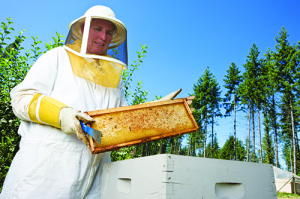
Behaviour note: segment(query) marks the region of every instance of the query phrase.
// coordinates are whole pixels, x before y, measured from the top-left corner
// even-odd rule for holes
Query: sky
[[[261,58],[268,48],[275,50],[275,37],[279,35],[282,26],[286,28],[289,35],[288,40],[292,45],[300,40],[299,0],[253,0],[249,1],[243,0],[213,0],[209,1],[193,0],[178,1],[174,0],[153,0],[149,1],[143,0],[91,0],[87,1],[71,0],[53,0],[49,1],[33,0],[22,1],[18,0],[11,0],[1,2],[0,22],[6,21],[6,17],[11,17],[16,31],[21,31],[25,29],[24,35],[28,37],[37,36],[43,43],[51,41],[56,32],[66,36],[70,22],[83,15],[87,9],[95,5],[104,5],[110,7],[115,13],[117,18],[125,24],[128,32],[128,53],[129,67],[137,57],[137,51],[141,50],[140,45],[146,44],[149,48],[138,71],[134,72],[132,88],[136,86],[136,81],[142,81],[143,90],[149,92],[148,101],[154,100],[156,96],[164,96],[180,88],[183,89],[178,98],[186,97],[193,93],[193,86],[204,72],[207,67],[216,78],[221,88],[223,97],[226,92],[223,79],[229,67],[233,61],[243,72],[243,66],[253,44],[257,45]],[[228,137],[233,134],[233,117],[217,119],[218,126],[213,127],[221,147]],[[244,114],[240,113],[238,118],[237,137],[244,141],[247,137],[247,120]],[[27,39],[23,46],[30,48],[32,39]]]

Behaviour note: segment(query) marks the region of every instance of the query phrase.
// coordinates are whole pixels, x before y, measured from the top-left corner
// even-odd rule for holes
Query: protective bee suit
[[[127,105],[120,76],[127,63],[126,29],[123,23],[116,18],[112,10],[103,6],[96,6],[89,9],[84,16],[72,22],[65,46],[55,48],[42,55],[32,67],[23,81],[11,91],[12,107],[16,116],[22,119],[18,132],[21,136],[20,149],[15,156],[5,180],[0,199],[16,198],[25,199],[54,199],[59,198],[63,199],[72,198],[100,198],[101,180],[103,163],[110,162],[110,153],[91,154],[81,129],[78,129],[78,121],[93,122],[93,119],[83,112],[118,107]],[[107,53],[100,55],[87,53],[87,47],[90,24],[94,18],[105,19],[114,25],[113,35]]]

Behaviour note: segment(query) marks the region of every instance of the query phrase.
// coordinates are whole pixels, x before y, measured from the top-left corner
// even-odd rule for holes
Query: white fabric
[[[24,81],[12,90],[11,95],[13,108],[16,115],[23,120],[20,125],[18,133],[22,136],[20,144],[20,149],[13,161],[7,176],[5,180],[2,192],[0,196],[1,199],[18,198],[50,199],[59,198],[63,199],[72,198],[100,198],[101,174],[103,164],[110,161],[110,153],[105,153],[92,155],[89,149],[78,139],[76,135],[67,135],[59,129],[46,125],[29,122],[28,109],[28,105],[35,93],[39,93],[53,98],[75,109],[83,112],[88,111],[104,109],[127,105],[124,93],[122,83],[116,88],[106,88],[95,84],[73,74],[67,53],[64,48],[58,47],[41,56],[28,73]]]

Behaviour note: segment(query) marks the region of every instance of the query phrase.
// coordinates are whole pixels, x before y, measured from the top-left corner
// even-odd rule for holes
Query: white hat
[[[115,17],[115,13],[109,8],[101,5],[97,5],[92,7],[86,11],[84,15],[75,20],[70,23],[69,28],[70,29],[65,44],[65,49],[77,55],[82,57],[89,58],[103,59],[109,61],[115,62],[121,64],[126,68],[128,63],[127,50],[127,31],[125,25],[120,20]],[[90,26],[92,19],[103,19],[111,22],[115,26],[112,39],[108,47],[107,54],[112,57],[110,58],[100,55],[86,54],[87,45]],[[80,50],[75,50],[70,48],[69,44],[76,43],[75,41],[80,42]],[[82,25],[84,24],[84,31],[82,36]]]
[[[114,31],[113,37],[109,48],[113,48],[120,45],[121,44],[126,40],[127,31],[125,26],[124,23],[115,17],[115,13],[109,8],[105,6],[99,5],[92,7],[86,11],[84,15],[77,19],[71,22],[69,26],[70,30],[72,26],[72,30],[73,36],[77,39],[82,39],[81,27],[87,17],[94,18],[98,18],[107,20],[111,22],[115,25],[116,29]]]

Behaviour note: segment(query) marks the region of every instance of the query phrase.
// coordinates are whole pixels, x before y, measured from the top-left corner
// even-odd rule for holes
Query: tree
[[[212,149],[213,151],[211,153],[212,156],[210,157],[214,158],[214,155],[216,151],[214,150],[214,135],[216,136],[216,134],[214,131],[214,126],[216,122],[215,119],[217,117],[222,117],[222,116],[219,105],[222,100],[220,96],[221,96],[220,86],[219,85],[214,76],[213,77],[211,80],[209,92],[211,97],[209,103],[211,119],[211,126],[212,130],[211,136],[212,138],[211,143]]]
[[[225,84],[224,87],[229,90],[227,92],[225,95],[224,102],[224,106],[226,111],[225,116],[230,116],[230,115],[233,110],[234,118],[234,152],[233,157],[234,155],[234,160],[236,160],[236,107],[240,104],[238,104],[240,100],[237,96],[237,89],[242,80],[242,75],[241,77],[240,72],[235,63],[231,63],[231,65],[230,65],[224,80]],[[231,102],[231,97],[233,97],[233,99]]]
[[[211,122],[212,126],[212,133],[211,135],[212,139],[211,143],[214,147],[214,134],[213,130],[214,120],[215,117],[221,116],[219,105],[221,99],[220,94],[221,96],[220,88],[213,74],[209,71],[209,67],[207,67],[204,73],[198,80],[196,84],[194,84],[193,89],[195,98],[193,101],[192,106],[196,109],[193,113],[197,119],[198,126],[202,127],[202,123],[204,120],[204,136],[203,145],[204,151],[203,153],[206,158],[206,149],[207,133],[207,129],[209,121]],[[215,153],[211,153],[212,156]]]
[[[209,87],[209,79],[211,78],[211,74],[210,74],[208,69],[206,69],[204,74],[200,77],[199,78],[196,84],[194,84],[193,89],[195,98],[192,103],[192,107],[196,109],[194,110],[192,115],[197,114],[195,115],[197,119],[196,121],[199,127],[203,126],[202,125],[203,119],[204,121],[204,135],[203,144],[204,156],[205,158],[206,150],[206,143],[207,133],[208,113],[208,102],[209,96],[205,95]]]
[[[281,101],[279,106],[280,110],[279,116],[280,116],[279,124],[281,132],[280,133],[280,140],[282,141],[283,145],[283,158],[285,159],[286,163],[289,167],[290,163],[293,163],[290,168],[292,168],[290,172],[294,172],[294,168],[295,164],[298,171],[300,165],[299,164],[299,158],[296,159],[296,165],[294,162],[294,153],[293,136],[291,120],[291,108],[289,105],[289,99],[287,95],[283,95],[281,98]],[[299,114],[296,110],[294,114],[295,118],[295,122],[294,126],[299,128],[299,122],[300,116]],[[297,141],[296,144],[296,156],[299,156],[300,152],[299,151],[299,146]],[[297,140],[297,137],[294,139]]]
[[[212,143],[212,141],[208,143],[208,144],[206,152],[206,156],[209,157],[215,158],[218,159],[220,158],[220,148],[218,144],[217,137],[215,136],[212,138],[214,139]]]
[[[233,160],[244,161],[246,157],[246,151],[243,145],[242,141],[241,141],[237,139],[233,137],[235,136],[230,135],[228,139],[226,141],[222,148],[220,149],[219,156],[220,159]],[[234,148],[236,148],[236,154],[234,154]],[[235,158],[234,156],[236,156],[236,160]],[[234,146],[235,145],[237,146]]]
[[[278,93],[278,86],[276,82],[278,82],[277,77],[278,79],[277,72],[277,68],[274,63],[274,52],[272,52],[269,48],[265,54],[264,53],[264,58],[262,64],[263,81],[265,82],[265,86],[264,90],[265,96],[265,100],[263,104],[264,110],[264,118],[269,118],[264,120],[264,124],[265,128],[272,126],[274,135],[275,161],[275,166],[279,168],[278,147],[278,130],[277,117],[278,115],[276,110],[277,108],[276,94]],[[266,132],[269,132],[269,128],[268,131]]]
[[[204,135],[202,123],[202,117],[201,113],[199,109],[195,109],[193,112],[193,116],[194,116],[196,122],[197,122],[199,129],[195,132],[193,132],[187,135],[187,139],[189,147],[188,154],[190,156],[195,156],[200,154],[198,153],[197,155],[197,149],[200,149],[204,147],[204,141],[203,143],[204,137]],[[193,106],[193,105],[194,104],[190,105]]]
[[[260,65],[261,67],[261,61],[258,59],[259,53],[257,46],[253,44],[250,50],[250,52],[248,56],[247,54],[246,64],[244,64],[245,70],[243,74],[243,81],[240,85],[238,89],[239,95],[242,99],[244,104],[248,106],[251,113],[252,120],[253,138],[253,161],[256,162],[255,147],[255,128],[254,117],[255,107],[257,110],[258,117],[259,135],[260,153],[262,152],[261,138],[260,127],[260,118],[259,114],[261,106],[262,100],[261,102],[262,90],[262,84],[260,80],[261,72]],[[262,154],[260,154],[261,158],[262,158]],[[250,142],[250,139],[247,141]],[[249,119],[250,121],[250,116]]]
[[[275,46],[276,51],[274,55],[275,63],[276,67],[278,67],[277,73],[278,79],[277,83],[280,91],[284,96],[287,100],[290,107],[290,113],[291,125],[292,137],[294,161],[294,173],[297,174],[297,166],[296,141],[297,133],[295,127],[294,111],[295,105],[295,99],[298,99],[299,95],[299,86],[300,78],[299,80],[300,74],[299,68],[300,58],[299,45],[290,45],[287,39],[288,35],[286,30],[283,26],[279,34],[275,39],[277,43]]]

